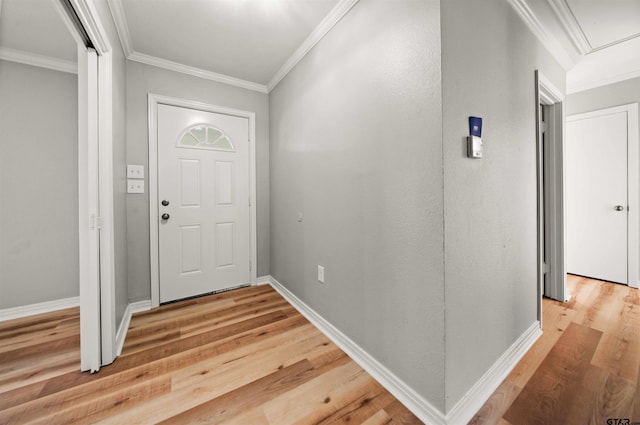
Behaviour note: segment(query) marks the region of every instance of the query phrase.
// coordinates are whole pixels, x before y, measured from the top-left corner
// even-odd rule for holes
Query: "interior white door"
[[[160,302],[166,302],[250,283],[249,129],[248,118],[159,104],[158,109],[158,187]]]
[[[576,118],[568,117],[566,134],[567,222],[567,272],[609,281],[628,284],[627,252],[628,224],[627,151],[628,147],[627,112],[608,113],[604,112],[600,115],[579,116]]]

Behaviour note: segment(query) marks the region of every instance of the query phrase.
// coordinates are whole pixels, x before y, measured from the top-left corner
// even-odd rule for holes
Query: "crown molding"
[[[108,5],[113,18],[123,51],[127,59],[133,61],[181,73],[230,85],[256,91],[263,93],[269,93],[265,85],[252,82],[194,67],[153,56],[137,52],[134,50],[124,11],[121,0],[108,0]]]
[[[108,0],[107,2],[113,18],[120,43],[124,53],[127,58],[134,53],[124,11],[121,0]]]
[[[240,79],[226,75],[217,73],[200,68],[193,67],[157,57],[137,52],[134,49],[121,0],[107,0],[125,56],[129,60],[157,67],[222,83],[264,93],[269,93],[300,61],[349,11],[359,0],[340,0],[329,13],[276,73],[266,85]]]
[[[128,59],[137,62],[177,72],[230,85],[239,87],[264,93],[268,93],[267,86],[260,84],[240,79],[190,66],[137,52],[134,52],[126,58]]]
[[[268,82],[267,87],[269,91],[273,90],[277,85],[307,54],[339,21],[345,16],[359,0],[340,0],[336,5],[307,38]]]
[[[20,50],[13,49],[5,47],[0,47],[0,59],[13,62],[25,64],[67,73],[77,74],[77,64],[73,62],[65,60],[37,54]]]
[[[550,33],[538,18],[528,5],[526,0],[507,0],[507,1],[541,43],[560,64],[564,68],[566,72],[573,67],[575,62],[571,55],[564,48]]]
[[[565,32],[573,44],[579,54],[583,55],[591,52],[593,49],[585,34],[565,0],[546,0],[551,7],[561,24]]]
[[[112,48],[105,30],[99,18],[99,16],[92,0],[69,0],[72,6],[94,47],[97,52],[101,55],[110,52]]]

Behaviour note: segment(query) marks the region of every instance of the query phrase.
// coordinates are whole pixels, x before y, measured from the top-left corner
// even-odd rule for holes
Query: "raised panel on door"
[[[157,205],[159,215],[168,214],[169,218],[159,220],[159,234],[160,301],[164,302],[206,293],[249,283],[250,236],[249,187],[248,119],[163,105],[158,105],[158,199],[167,201],[168,205]]]

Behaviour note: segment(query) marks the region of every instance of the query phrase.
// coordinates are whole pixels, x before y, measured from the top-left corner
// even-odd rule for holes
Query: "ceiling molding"
[[[72,6],[89,37],[90,40],[98,54],[105,54],[111,51],[112,48],[105,30],[100,20],[92,0],[69,0]]]
[[[260,84],[220,74],[194,67],[144,54],[134,52],[127,57],[129,60],[165,69],[214,81],[264,93],[268,93],[267,86]]]
[[[592,49],[589,53],[593,53],[601,50],[621,44],[634,39],[640,37],[640,33],[636,33],[626,37],[598,47]]]
[[[340,0],[336,5],[307,38],[275,74],[268,83],[267,87],[269,91],[273,90],[277,85],[307,54],[339,21],[345,16],[359,0]]]
[[[116,27],[116,30],[125,56],[128,57],[134,53],[124,11],[121,0],[108,0],[107,2]]]
[[[572,83],[569,81],[567,81],[567,86],[566,90],[567,94],[570,94],[587,90],[599,87],[624,81],[630,79],[636,78],[640,78],[640,69],[629,72],[623,73],[617,75],[611,76],[601,79],[584,81],[576,83]]]
[[[124,53],[127,59],[133,61],[193,76],[264,93],[268,93],[267,86],[260,84],[217,73],[199,68],[189,66],[176,62],[137,52],[134,50],[124,11],[121,0],[108,0],[108,5],[111,12]]]
[[[77,64],[73,62],[65,60],[37,54],[20,50],[13,49],[5,47],[0,47],[0,59],[13,62],[59,71],[73,74],[77,74]]]
[[[561,65],[567,71],[572,68],[575,62],[569,53],[552,35],[540,21],[528,5],[526,0],[506,0],[521,18],[528,27],[541,43]]]
[[[547,0],[561,24],[563,29],[573,44],[579,54],[583,55],[591,52],[593,49],[585,34],[565,0]]]

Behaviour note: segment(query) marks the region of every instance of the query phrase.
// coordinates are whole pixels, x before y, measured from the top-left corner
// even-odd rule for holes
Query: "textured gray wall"
[[[498,359],[537,319],[537,295],[536,248],[537,244],[535,95],[534,70],[538,67],[560,91],[565,91],[565,73],[543,48],[506,1],[447,0],[442,2],[442,66],[443,88],[445,249],[446,303],[446,407],[448,412]],[[484,159],[478,160],[466,159],[465,138],[468,133],[468,119],[470,115],[483,117]]]
[[[440,87],[440,28],[439,1],[403,1],[369,0],[359,2],[270,93],[271,209],[271,275],[440,409],[444,409],[444,327],[441,92]],[[326,284],[320,284],[317,280],[317,264],[326,267]],[[301,223],[296,220],[299,211],[305,215]]]
[[[591,89],[585,91],[569,94],[566,99],[565,106],[566,116],[585,112],[628,104],[640,102],[640,77]]]
[[[147,117],[148,93],[180,98],[249,111],[256,112],[257,209],[258,276],[269,274],[269,159],[268,98],[266,94],[235,87],[134,62],[127,61],[127,160],[129,164],[141,164],[145,166],[145,194],[129,194],[127,202],[127,222],[129,299],[133,301],[150,299],[149,209],[148,178],[148,121]]]
[[[0,60],[0,309],[8,308],[79,296],[78,257],[78,233],[77,76],[70,74]]]

